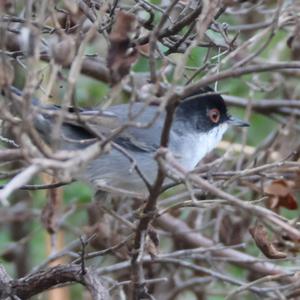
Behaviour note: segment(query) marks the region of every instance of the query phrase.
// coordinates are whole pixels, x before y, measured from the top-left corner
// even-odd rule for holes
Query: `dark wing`
[[[109,136],[129,121],[129,108],[132,115],[138,115],[132,120],[132,123],[139,123],[139,127],[144,126],[146,128],[127,127],[116,136],[113,141],[128,150],[132,150],[146,152],[150,152],[154,151],[159,147],[162,122],[162,117],[157,115],[157,107],[146,107],[142,104],[137,103],[131,106],[124,104],[110,107],[107,111],[93,110],[87,110],[70,108],[64,119],[61,132],[61,148],[66,149],[79,149],[87,146],[94,142],[100,138]],[[38,114],[35,120],[35,125],[37,129],[41,134],[48,144],[50,143],[51,131],[54,125],[55,114],[60,112],[60,107],[56,106],[42,108],[43,113]]]
[[[140,126],[145,128],[138,128],[133,126],[126,128],[112,140],[126,149],[138,151],[154,151],[159,147],[163,121],[163,113],[158,114],[158,106],[148,106],[142,103],[135,103],[131,105],[125,104],[112,106],[106,111],[102,111],[98,109],[84,109],[71,107],[67,109],[62,126],[60,134],[61,146],[62,149],[79,149],[87,146],[99,139],[99,136],[108,136],[130,120],[130,121],[139,123]],[[37,111],[34,118],[34,125],[45,141],[50,144],[51,142],[51,133],[56,121],[56,116],[61,110],[61,106],[43,104],[37,99],[32,99],[32,105]],[[13,94],[20,97],[22,96],[22,91],[14,87],[9,88]],[[131,120],[130,115],[136,116]]]
[[[135,147],[135,150],[150,152],[156,151],[159,148],[164,116],[164,113],[159,113],[158,106],[146,105],[142,103],[135,103],[132,105],[119,105],[111,107],[110,111],[121,117],[123,123],[127,123],[130,118],[133,124],[138,124],[138,127],[132,126],[126,129],[126,131],[117,138],[115,141],[126,148]]]

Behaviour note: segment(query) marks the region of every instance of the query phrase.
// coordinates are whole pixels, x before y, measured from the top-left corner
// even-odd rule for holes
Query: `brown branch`
[[[210,84],[223,80],[230,78],[234,78],[249,74],[265,72],[278,70],[285,69],[300,69],[300,62],[296,61],[292,61],[290,62],[269,63],[267,64],[257,65],[245,67],[238,67],[240,68],[226,70],[215,74],[209,74],[200,80],[195,83],[189,84],[184,90],[182,94],[184,98],[194,94],[198,92],[200,88],[206,87]]]
[[[28,185],[24,185],[19,188],[21,190],[40,190],[49,189],[53,189],[70,184],[74,181],[70,181],[68,182],[59,182],[52,184],[44,184]],[[6,188],[5,187],[5,185],[0,185],[0,189]]]
[[[253,110],[260,113],[264,113],[277,112],[282,114],[286,114],[290,115],[300,110],[300,100],[284,99],[279,100],[275,99],[261,99],[258,101],[252,101],[251,106]],[[224,98],[227,103],[235,106],[242,107],[247,107],[249,101],[245,98],[228,95],[223,95],[222,97]]]
[[[105,300],[110,298],[107,290],[103,285],[97,275],[89,269],[85,269],[86,273],[82,275],[81,269],[81,265],[69,264],[71,265],[60,265],[37,272],[36,272],[18,280],[8,280],[4,269],[0,269],[0,287],[2,287],[0,295],[0,299],[4,299],[7,297],[18,297],[22,299],[27,299],[58,285],[69,283],[79,283],[86,287],[91,294],[93,300]]]
[[[172,234],[175,240],[186,245],[186,247],[194,248],[203,247],[210,247],[214,246],[214,242],[210,239],[204,236],[198,232],[194,232],[194,229],[190,228],[185,222],[168,214],[166,214],[156,219],[155,224],[159,226],[162,229]],[[262,275],[272,275],[285,274],[285,271],[281,268],[269,262],[259,262],[256,258],[252,256],[233,249],[221,249],[213,251],[215,256],[227,257],[229,260],[233,260],[234,264],[241,266],[252,271],[257,272]]]
[[[22,159],[23,157],[22,151],[18,149],[1,149],[0,152],[0,161],[12,161]]]
[[[178,33],[186,26],[188,26],[194,22],[200,14],[202,10],[202,2],[201,4],[194,9],[193,9],[191,13],[185,16],[173,25],[166,28],[159,33],[158,38],[160,40],[163,38],[169,37]],[[146,36],[140,38],[135,42],[140,45],[148,43],[150,38],[150,34]],[[219,11],[215,17],[216,20],[225,10],[224,6],[223,7],[219,9]]]
[[[136,235],[134,243],[134,251],[131,262],[132,266],[133,297],[133,298],[138,300],[140,296],[148,293],[144,288],[143,283],[144,278],[143,273],[143,267],[141,263],[142,256],[140,257],[141,253],[142,239],[147,232],[148,227],[151,222],[155,216],[156,206],[157,200],[160,194],[162,185],[165,178],[165,174],[163,169],[159,166],[156,178],[154,183],[149,192],[149,196],[141,218],[136,231]],[[162,131],[160,145],[162,147],[167,147],[169,140],[169,134],[171,127],[175,110],[179,100],[179,97],[175,94],[167,99],[166,111],[166,115]]]
[[[158,38],[160,39],[173,35],[177,33],[186,26],[190,25],[199,15],[201,12],[202,8],[202,4],[200,4],[197,8],[193,10],[190,14],[184,17],[179,21],[177,23],[170,27],[166,28],[159,33]],[[140,45],[149,43],[150,35],[137,39],[136,43]]]
[[[292,240],[299,241],[300,239],[300,231],[281,218],[280,216],[268,209],[242,200],[222,190],[196,174],[187,172],[173,157],[171,154],[166,151],[165,156],[167,160],[176,171],[183,181],[187,179],[195,186],[220,198],[221,199],[225,199],[227,203],[248,212],[249,213],[260,218],[265,222],[269,222],[268,224],[272,225],[273,230],[281,234],[283,230]],[[293,162],[289,162],[289,164],[296,164],[297,168],[300,164]],[[288,162],[280,162],[276,165],[286,164]],[[245,171],[240,171],[240,173],[244,173],[248,170],[243,170]],[[165,162],[161,161],[162,165]]]
[[[95,57],[85,57],[82,64],[81,69],[81,73],[83,74],[104,82],[108,83],[110,79],[109,72],[106,66],[105,67],[105,62]],[[13,51],[13,52],[17,51],[19,52],[24,46],[21,40],[18,35],[10,33],[8,33],[6,48],[9,51]],[[49,54],[45,53],[41,53],[40,59],[44,61],[49,62],[51,58],[50,58]],[[70,67],[68,65],[64,67],[66,68]],[[19,56],[22,53],[18,53]]]
[[[165,12],[161,18],[159,22],[152,31],[150,35],[149,42],[150,53],[149,56],[149,65],[151,81],[152,83],[156,83],[157,79],[156,72],[156,67],[155,52],[157,45],[157,40],[159,36],[161,29],[166,22],[169,17],[169,15],[176,4],[177,4],[178,0],[174,0]]]

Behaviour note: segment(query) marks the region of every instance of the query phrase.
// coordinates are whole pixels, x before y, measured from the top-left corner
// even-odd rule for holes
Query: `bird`
[[[160,146],[160,141],[166,112],[158,112],[158,105],[146,105],[140,101],[135,103],[113,105],[104,110],[95,109],[69,108],[68,113],[76,117],[70,120],[64,118],[59,134],[59,148],[65,150],[77,150],[86,148],[102,138],[109,135],[115,130],[128,122],[134,116],[134,123],[140,126],[125,126],[124,130],[114,136],[112,142],[118,147],[112,147],[108,153],[102,154],[88,162],[73,178],[86,182],[96,190],[119,191],[127,191],[147,194],[148,188],[146,183],[153,184],[157,174],[158,166],[155,155]],[[201,160],[218,145],[224,134],[230,126],[247,127],[248,123],[229,114],[225,101],[220,94],[215,92],[210,88],[205,88],[181,100],[174,113],[174,117],[170,131],[168,148],[180,164],[188,171],[192,171]],[[39,104],[44,110],[38,113],[34,121],[34,125],[41,136],[47,143],[51,144],[51,132],[55,123],[55,117],[47,112],[59,112],[61,108],[55,105],[43,105]],[[133,162],[129,157],[133,159],[143,177],[133,167]],[[81,122],[82,118],[88,121]],[[36,106],[38,101],[34,101]]]

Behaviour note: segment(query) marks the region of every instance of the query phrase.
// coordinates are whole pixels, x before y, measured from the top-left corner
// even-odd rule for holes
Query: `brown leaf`
[[[270,209],[277,210],[281,207],[284,207],[291,210],[294,210],[298,208],[298,205],[295,197],[292,193],[292,190],[290,185],[286,180],[280,179],[282,180],[276,180],[272,181],[269,185],[265,186],[264,191],[264,193],[268,194],[269,196],[268,206]]]
[[[150,46],[148,42],[147,44],[141,45],[137,45],[137,49],[139,53],[145,56],[149,57],[150,53]]]
[[[121,81],[123,77],[129,73],[131,65],[137,60],[138,56],[138,52],[135,46],[131,46],[130,36],[135,32],[136,26],[136,17],[132,14],[123,11],[119,11],[116,17],[116,22],[113,27],[109,37],[110,42],[110,46],[107,57],[107,65],[110,71],[111,79],[111,84],[114,85]]]
[[[276,196],[280,196],[284,197],[289,193],[289,189],[288,185],[286,181],[281,179],[282,180],[275,180],[271,182],[271,184],[265,187],[264,190],[265,193],[268,194]]]
[[[51,54],[54,59],[56,63],[64,67],[69,66],[72,62],[74,59],[76,52],[76,47],[75,40],[69,35],[63,34],[59,34],[57,38],[57,40],[55,40],[51,46]]]
[[[11,0],[0,0],[0,11],[8,13],[13,6],[13,1]]]
[[[277,259],[286,258],[287,254],[284,252],[279,251],[269,239],[267,235],[267,232],[263,225],[259,224],[254,227],[249,229],[249,231],[253,238],[257,246],[262,252],[265,256],[271,259]]]

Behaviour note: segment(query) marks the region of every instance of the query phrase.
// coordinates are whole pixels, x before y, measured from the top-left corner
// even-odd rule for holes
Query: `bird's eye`
[[[209,109],[208,115],[210,119],[213,123],[218,123],[220,119],[220,111],[217,109],[211,109],[210,111]]]

